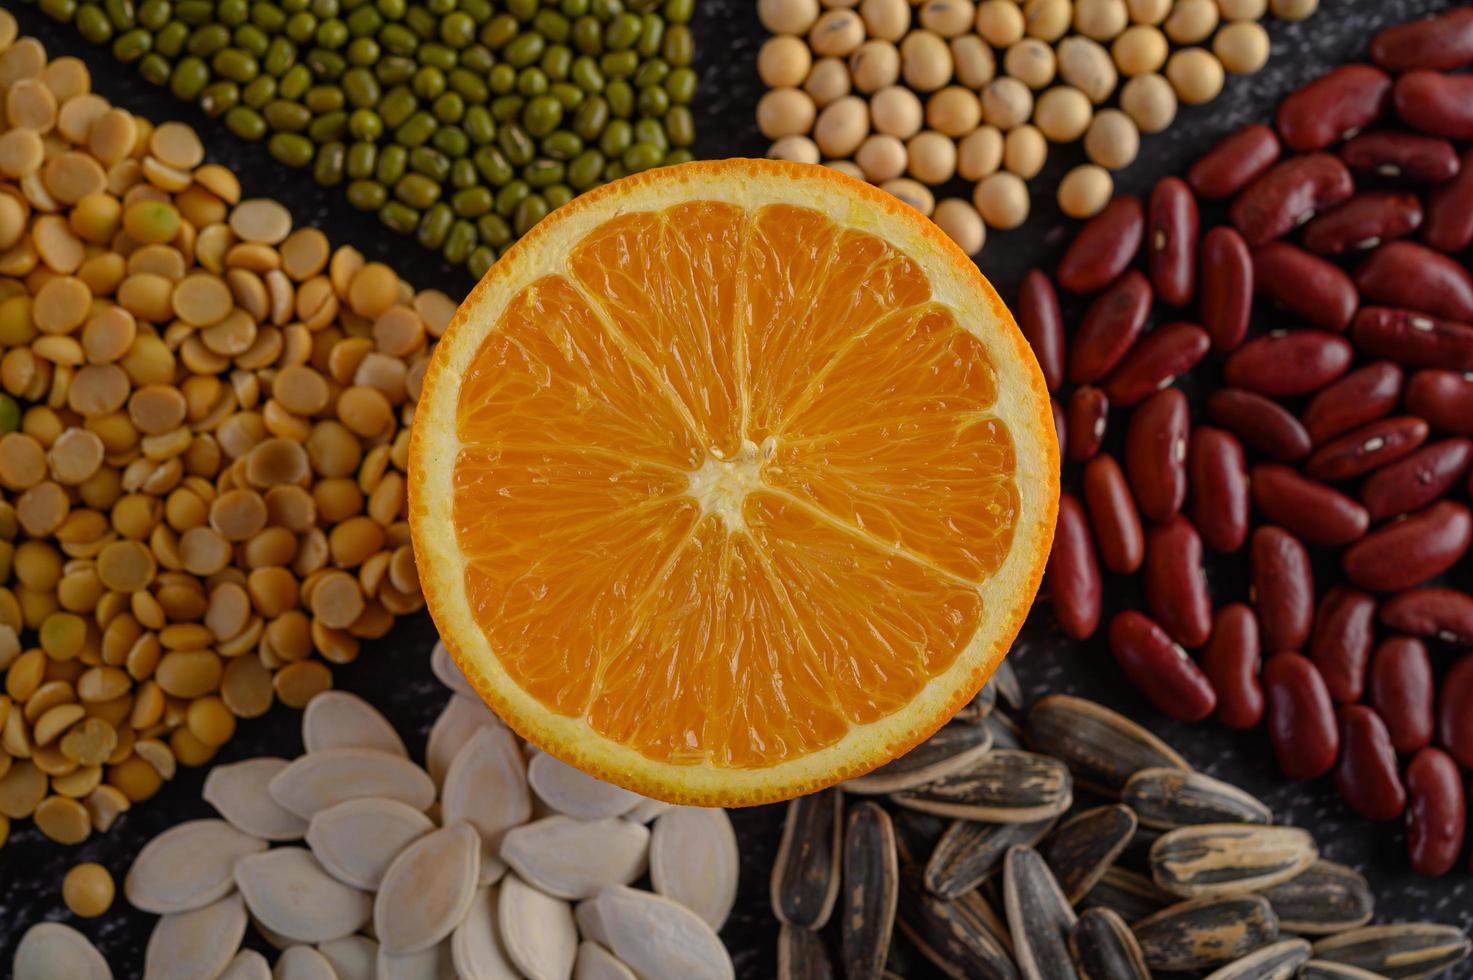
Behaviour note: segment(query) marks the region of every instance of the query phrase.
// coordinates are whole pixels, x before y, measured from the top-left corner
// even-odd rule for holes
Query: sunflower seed
[[[950,901],[939,899],[925,890],[918,868],[912,868],[902,873],[898,923],[901,931],[931,963],[954,980],[1018,980],[1019,975],[1010,952],[1011,939],[985,898],[975,890]]]
[[[12,967],[13,980],[112,980],[113,975],[106,961],[86,936],[69,926],[54,922],[43,922],[30,926],[15,949]]]
[[[370,895],[341,883],[326,872],[307,849],[296,847],[283,847],[242,858],[235,866],[235,882],[252,915],[268,929],[288,939],[300,942],[323,942],[354,933],[370,920],[373,902]]]
[[[1000,701],[1014,711],[1021,710],[1024,698],[1022,686],[1011,661],[1006,658],[999,662],[990,681],[996,686]]]
[[[218,980],[273,980],[271,966],[263,955],[251,949],[241,949],[229,962]],[[339,980],[334,972],[332,980]]]
[[[497,916],[500,935],[507,957],[516,968],[530,980],[565,980],[570,974],[576,957],[578,934],[568,903],[543,893],[512,874],[507,874],[500,882],[497,898]]]
[[[1220,897],[1212,896],[1185,901],[1168,907],[1132,925],[1148,964],[1154,971],[1193,971],[1208,970],[1232,961],[1276,939],[1278,932],[1277,919],[1267,901],[1260,896],[1240,894]]]
[[[1006,915],[1017,965],[1024,980],[1064,980],[1077,977],[1069,951],[1069,935],[1078,920],[1040,854],[1029,847],[1015,846],[1010,848],[1004,860],[1003,884]]]
[[[1415,980],[1436,975],[1467,958],[1473,949],[1466,934],[1458,927],[1429,923],[1399,923],[1387,925],[1369,926],[1321,939],[1314,943],[1314,959],[1354,966],[1398,980]]]
[[[431,668],[434,675],[442,684],[458,694],[470,698],[479,700],[479,696],[460,669],[443,641],[437,640],[431,653]]]
[[[1155,767],[1168,767],[1190,771],[1190,764],[1164,742],[1127,718],[1097,703],[1070,695],[1054,694],[1039,700],[1028,714],[1025,727],[1027,739],[1034,751],[1048,754],[1064,761],[1080,785],[1113,796],[1117,795],[1131,775],[1140,770]]]
[[[497,923],[497,885],[489,885],[478,889],[465,915],[453,931],[450,942],[451,955],[457,976],[477,980],[516,980],[518,973],[509,961],[502,945]]]
[[[984,720],[983,727],[987,728],[992,736],[994,748],[1019,750],[1025,748],[1022,730],[1013,719],[997,711]]]
[[[1385,975],[1357,967],[1325,960],[1311,959],[1302,964],[1296,976],[1296,980],[1387,980]]]
[[[481,700],[454,694],[449,699],[429,732],[426,750],[426,768],[436,786],[441,785],[455,756],[465,744],[480,728],[487,727],[505,730],[504,724]]]
[[[900,805],[955,818],[996,822],[1034,822],[1058,815],[1070,807],[1072,788],[1069,770],[1057,759],[1030,752],[1011,750],[994,750],[968,769],[919,788],[893,794],[892,799]]]
[[[631,810],[642,799],[638,794],[595,778],[545,752],[540,752],[531,761],[527,768],[527,780],[535,794],[554,811],[577,819],[588,820],[617,817]]]
[[[308,946],[297,945],[287,948],[278,959],[273,974],[273,980],[339,980],[330,963],[316,950]]]
[[[1306,870],[1287,881],[1262,891],[1278,915],[1283,930],[1296,933],[1316,935],[1340,932],[1368,924],[1374,913],[1374,897],[1364,876],[1348,866],[1322,859],[1317,861]]]
[[[778,980],[834,980],[834,974],[822,938],[816,933],[805,928],[781,923],[778,941]]]
[[[919,787],[971,767],[987,754],[991,747],[991,732],[985,726],[953,723],[942,727],[928,739],[905,754],[865,775],[845,781],[842,785],[844,791],[857,794],[882,794]]]
[[[374,940],[361,935],[353,935],[317,944],[317,948],[332,966],[339,980],[375,980],[375,975],[378,946]]]
[[[1119,915],[1106,909],[1090,909],[1081,914],[1069,937],[1069,947],[1081,980],[1150,980],[1151,974],[1145,963],[1143,953],[1128,926]]]
[[[404,848],[384,874],[374,904],[374,929],[382,951],[398,956],[421,952],[447,938],[466,913],[474,896],[479,872],[481,839],[476,829],[465,823],[455,823],[423,836]]]
[[[998,693],[995,686],[990,679],[978,691],[973,698],[959,709],[954,717],[955,721],[973,725],[979,724],[992,713],[996,705]]]
[[[223,820],[204,819],[178,824],[149,841],[138,854],[125,879],[124,892],[130,903],[141,910],[158,914],[181,912],[204,907],[223,897],[234,888],[233,872],[238,859],[267,850],[266,842],[241,832]]]
[[[1078,903],[1080,909],[1106,908],[1116,912],[1128,923],[1133,923],[1154,913],[1177,901],[1177,897],[1161,889],[1149,877],[1124,868],[1115,867],[1106,871],[1100,880]]]
[[[601,891],[595,901],[608,936],[611,951],[643,980],[734,980],[734,968],[729,954],[719,937],[702,919],[683,906],[657,895],[622,886],[614,886]]]
[[[1128,806],[1114,804],[1083,811],[1055,828],[1039,846],[1039,850],[1052,871],[1067,900],[1073,906],[1096,884],[1130,842],[1136,828],[1136,816]]]
[[[401,738],[385,717],[365,700],[349,692],[338,690],[327,690],[311,698],[303,712],[302,725],[303,742],[307,753],[341,747],[373,749],[408,758],[408,752]]]
[[[301,840],[307,828],[306,821],[278,804],[271,796],[268,789],[269,781],[288,764],[286,759],[261,757],[230,764],[214,766],[205,779],[202,795],[226,821],[241,831],[266,841]]]
[[[205,907],[161,916],[152,931],[145,951],[144,976],[147,980],[197,980],[201,977],[218,977],[238,950],[246,928],[245,907],[239,894],[232,893]]]
[[[614,818],[584,821],[560,815],[544,818],[509,830],[502,839],[500,857],[525,881],[553,897],[576,900],[594,897],[604,886],[630,883],[643,874],[647,866],[650,832],[645,826]]]
[[[1212,823],[1237,823],[1270,824],[1274,821],[1271,809],[1261,801],[1235,786],[1198,772],[1186,772],[1172,767],[1157,767],[1139,771],[1130,777],[1122,791],[1122,800],[1136,811],[1143,826],[1167,830],[1185,826]]]
[[[440,801],[442,822],[448,824],[463,821],[475,828],[481,836],[480,884],[491,883],[505,871],[505,865],[499,856],[502,841],[507,831],[524,823],[532,817],[532,804],[527,784],[525,770],[515,737],[506,728],[482,727],[475,731],[457,754],[445,777]]]
[[[769,900],[779,921],[819,930],[828,920],[837,897],[840,869],[840,834],[842,811],[840,791],[833,788],[791,800],[787,809],[783,833],[772,871]]]
[[[584,940],[579,945],[574,973],[574,980],[636,980],[635,974],[613,954],[596,943]]]
[[[953,821],[934,848],[925,867],[925,885],[934,894],[943,899],[953,899],[971,890],[998,870],[1007,849],[1016,844],[1037,845],[1055,823],[1053,818],[1030,823],[988,824],[965,820]]]
[[[422,811],[428,808],[435,798],[435,786],[423,769],[404,758],[378,750],[351,748],[334,748],[301,756],[279,772],[269,783],[270,794],[282,807],[308,820],[318,811],[345,800],[362,797],[384,797],[400,800]]]
[[[371,797],[343,801],[316,813],[309,824],[305,839],[313,854],[326,870],[342,882],[355,888],[376,890],[393,860],[411,843],[434,829],[435,823],[418,810],[397,800]]]
[[[883,971],[891,943],[898,892],[898,869],[894,832],[888,814],[874,802],[866,801],[851,808],[844,835],[842,880],[844,893],[844,907],[841,917],[841,948],[846,977],[850,980],[877,980]]]
[[[1290,980],[1311,955],[1311,947],[1307,940],[1296,938],[1277,942],[1259,949],[1214,971],[1204,980]]]
[[[1154,880],[1163,889],[1182,896],[1196,896],[1260,890],[1288,880],[1306,869],[1317,859],[1318,851],[1313,836],[1299,828],[1224,823],[1180,828],[1166,833],[1150,849],[1150,864]]]
[[[723,809],[682,807],[668,811],[655,820],[649,840],[649,871],[654,891],[691,909],[717,931],[722,928],[735,901],[740,868],[738,844],[729,818]]]

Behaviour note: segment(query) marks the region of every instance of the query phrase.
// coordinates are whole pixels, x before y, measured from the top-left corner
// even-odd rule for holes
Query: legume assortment
[[[14,18],[0,10],[0,79],[10,125],[0,132],[0,539],[0,840],[12,819],[33,817],[43,834],[69,844],[105,829],[130,805],[152,796],[179,766],[202,766],[233,735],[238,719],[260,716],[277,700],[296,708],[332,684],[330,665],[354,660],[361,640],[384,635],[399,616],[423,606],[404,513],[408,424],[431,345],[455,310],[444,293],[411,290],[391,269],[294,222],[284,207],[268,198],[245,199],[234,173],[206,161],[198,136],[181,123],[152,124],[92,93],[85,64],[70,58],[50,59],[35,39],[17,37]]]
[[[244,140],[266,140],[271,156],[292,167],[309,167],[318,185],[343,188],[349,202],[479,277],[516,238],[577,193],[629,173],[688,160],[695,133],[690,104],[696,87],[690,20],[695,2],[687,0],[408,0],[142,0],[138,3],[40,0],[40,9],[57,20],[73,22],[81,34],[182,99],[195,102]]]

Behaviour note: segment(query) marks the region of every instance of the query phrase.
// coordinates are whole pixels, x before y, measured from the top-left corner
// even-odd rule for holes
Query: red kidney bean
[[[1182,306],[1190,302],[1195,290],[1199,214],[1196,200],[1187,184],[1178,178],[1169,176],[1158,180],[1149,199],[1147,225],[1147,257],[1151,283],[1158,298],[1169,305]]]
[[[1118,574],[1132,574],[1140,567],[1144,554],[1144,535],[1139,515],[1124,473],[1112,455],[1100,454],[1085,464],[1083,472],[1084,499],[1097,541],[1099,556],[1105,567]]]
[[[1069,458],[1078,461],[1090,459],[1097,453],[1107,431],[1110,401],[1101,389],[1088,385],[1084,385],[1075,389],[1070,397],[1067,414],[1067,428],[1074,434],[1069,449]]]
[[[1448,253],[1461,251],[1473,243],[1473,147],[1463,152],[1460,168],[1456,177],[1433,189],[1428,196],[1426,221],[1423,226],[1423,239],[1429,246]]]
[[[1277,136],[1270,127],[1254,123],[1242,127],[1223,139],[1191,166],[1187,175],[1187,183],[1199,196],[1211,199],[1227,198],[1241,190],[1275,163],[1280,155],[1280,144]]]
[[[1342,750],[1335,774],[1336,785],[1344,801],[1361,816],[1377,821],[1393,820],[1403,814],[1406,804],[1406,794],[1400,778],[1397,758],[1384,722],[1373,709],[1365,705],[1345,705],[1339,711]]]
[[[1252,729],[1262,720],[1264,712],[1264,695],[1259,678],[1260,656],[1257,620],[1251,608],[1246,603],[1234,602],[1219,608],[1215,614],[1211,638],[1201,654],[1200,663],[1217,696],[1216,718],[1222,723],[1236,729]]]
[[[1403,374],[1400,368],[1388,361],[1377,361],[1350,373],[1315,394],[1299,417],[1313,442],[1319,444],[1363,424],[1385,416],[1395,408],[1401,394]]]
[[[1349,171],[1338,158],[1324,153],[1314,153],[1288,159],[1275,165],[1256,179],[1235,198],[1229,209],[1230,218],[1249,245],[1255,246],[1283,236],[1318,213],[1342,202],[1354,193],[1354,185]]]
[[[1458,763],[1466,768],[1473,768],[1473,654],[1466,654],[1454,664],[1445,676],[1441,688],[1438,721],[1438,741]]]
[[[1146,603],[1149,612],[1174,640],[1189,648],[1199,647],[1207,641],[1212,627],[1212,604],[1202,563],[1202,544],[1196,530],[1185,517],[1178,515],[1167,522],[1151,526],[1147,531],[1143,580]]]
[[[1143,336],[1134,346],[1105,381],[1103,387],[1112,404],[1124,406],[1133,405],[1166,386],[1196,365],[1207,354],[1211,343],[1207,332],[1197,325],[1184,322],[1173,322],[1159,327]]]
[[[1434,724],[1434,685],[1431,664],[1425,647],[1419,640],[1403,637],[1394,637],[1382,641],[1377,647],[1372,659],[1368,686],[1368,699],[1386,723],[1392,745],[1398,752],[1411,753],[1431,743]]]
[[[1128,609],[1116,615],[1109,627],[1109,644],[1115,659],[1134,686],[1159,710],[1171,717],[1184,721],[1198,721],[1212,713],[1216,706],[1216,695],[1208,679],[1181,647],[1172,640],[1162,628],[1142,613]]]
[[[1473,441],[1463,438],[1452,438],[1428,445],[1372,474],[1361,487],[1361,498],[1371,519],[1377,521],[1417,509],[1447,494],[1473,463]]]
[[[1408,849],[1412,867],[1418,874],[1440,876],[1452,868],[1462,848],[1465,826],[1465,798],[1459,770],[1453,758],[1439,749],[1428,747],[1419,750],[1407,767],[1405,781],[1409,799],[1407,815]]]
[[[1351,344],[1332,332],[1305,330],[1277,330],[1249,341],[1229,354],[1224,364],[1224,378],[1229,385],[1273,397],[1290,397],[1314,392],[1342,375],[1350,365],[1353,355]]]
[[[1396,592],[1414,587],[1452,567],[1465,553],[1473,536],[1473,519],[1465,506],[1449,501],[1440,501],[1418,512],[1373,531],[1348,548],[1342,556],[1342,565],[1349,579],[1360,587],[1375,591]]]
[[[1253,250],[1255,291],[1315,326],[1342,332],[1348,327],[1359,301],[1355,287],[1349,276],[1333,264],[1286,242],[1274,241]]]
[[[1268,730],[1280,771],[1291,780],[1307,780],[1324,774],[1332,768],[1339,753],[1339,730],[1332,703],[1323,681],[1313,663],[1297,652],[1280,652],[1269,657],[1263,668],[1263,682],[1266,694]]]
[[[1351,335],[1355,344],[1362,352],[1414,366],[1447,367],[1463,370],[1473,369],[1473,326],[1426,315],[1417,311],[1380,306],[1365,306],[1358,312],[1351,328]]]
[[[1061,494],[1054,541],[1047,565],[1050,596],[1055,613],[1065,633],[1076,639],[1084,639],[1093,634],[1099,623],[1101,607],[1102,584],[1089,527],[1082,506],[1071,494]]]
[[[1067,426],[1064,408],[1057,398],[1050,397],[1050,402],[1056,436],[1058,444],[1060,459],[1064,457],[1068,447]]]
[[[1473,140],[1473,76],[1444,74],[1427,70],[1413,70],[1399,77],[1395,84],[1393,98],[1396,111],[1402,120],[1414,128],[1431,134],[1457,140]]]
[[[1231,431],[1248,446],[1278,461],[1293,461],[1307,455],[1312,447],[1310,436],[1298,419],[1277,403],[1256,393],[1232,388],[1223,388],[1212,392],[1207,399],[1205,405],[1208,416],[1214,421]]]
[[[1376,248],[1357,273],[1356,284],[1366,298],[1381,303],[1424,311],[1433,315],[1465,322],[1473,319],[1473,276],[1457,262],[1445,255],[1414,242],[1393,241]]]
[[[1264,647],[1272,652],[1302,650],[1310,636],[1314,610],[1314,589],[1309,557],[1303,545],[1290,532],[1272,525],[1263,525],[1254,530],[1250,543],[1250,593],[1258,618]]]
[[[1317,606],[1308,654],[1319,670],[1333,700],[1344,703],[1359,701],[1364,693],[1367,670],[1374,640],[1376,613],[1376,602],[1369,594],[1335,585],[1327,590]]]
[[[1369,517],[1365,509],[1353,499],[1323,483],[1306,478],[1290,467],[1271,462],[1253,466],[1250,482],[1254,504],[1269,521],[1282,525],[1303,540],[1313,544],[1333,546],[1345,545],[1360,538],[1369,527]]]
[[[1370,65],[1350,64],[1334,69],[1305,84],[1282,100],[1276,118],[1276,127],[1286,146],[1301,152],[1323,149],[1358,132],[1383,115],[1389,106],[1393,80],[1384,72]]]
[[[1179,389],[1168,388],[1148,398],[1132,414],[1126,432],[1125,469],[1141,513],[1153,521],[1167,521],[1180,510],[1186,491],[1186,453],[1189,428],[1189,415],[1186,397]]]
[[[1370,46],[1370,57],[1377,64],[1393,72],[1404,72],[1419,68],[1442,70],[1454,69],[1473,61],[1473,8],[1464,7],[1386,28],[1375,35]]]
[[[1450,370],[1422,370],[1412,376],[1406,392],[1406,409],[1427,420],[1433,428],[1466,436],[1473,436],[1473,376]]]
[[[1380,621],[1387,627],[1417,636],[1433,638],[1463,646],[1473,646],[1473,597],[1454,589],[1437,587],[1424,587],[1401,592],[1387,601],[1381,608]]]
[[[1339,155],[1351,170],[1386,177],[1441,184],[1459,173],[1459,161],[1452,144],[1441,138],[1394,130],[1380,130],[1358,134],[1340,147]]]
[[[1237,347],[1245,337],[1250,317],[1254,287],[1252,258],[1247,245],[1237,231],[1227,226],[1217,226],[1208,231],[1201,243],[1201,282],[1199,308],[1200,317],[1212,338],[1214,349],[1227,352]]]
[[[1414,416],[1397,416],[1369,423],[1322,445],[1305,463],[1305,472],[1318,479],[1333,481],[1345,480],[1358,476],[1403,457],[1425,442],[1430,428],[1425,421]]]
[[[1026,274],[1020,287],[1017,309],[1019,327],[1028,341],[1039,363],[1050,391],[1056,390],[1064,380],[1065,346],[1063,321],[1056,292],[1050,279],[1042,272],[1035,269]]]
[[[1152,294],[1149,282],[1138,270],[1129,270],[1117,280],[1091,304],[1069,346],[1069,379],[1076,384],[1089,383],[1104,377],[1126,354],[1139,336],[1151,309]]]
[[[1208,546],[1219,552],[1231,553],[1241,548],[1247,536],[1249,513],[1249,482],[1242,445],[1234,435],[1224,430],[1208,426],[1197,426],[1192,431],[1189,444],[1188,462],[1189,472],[1188,485],[1191,496],[1190,517]]]
[[[1352,250],[1370,249],[1386,241],[1410,235],[1422,224],[1423,211],[1420,199],[1415,194],[1389,191],[1371,191],[1359,193],[1340,205],[1316,217],[1304,227],[1302,239],[1306,249],[1321,254],[1339,254]]]
[[[1059,265],[1056,277],[1058,284],[1074,293],[1089,293],[1101,289],[1116,279],[1129,265],[1140,247],[1144,225],[1144,214],[1141,201],[1133,195],[1122,195],[1116,197],[1098,214],[1079,229]]]

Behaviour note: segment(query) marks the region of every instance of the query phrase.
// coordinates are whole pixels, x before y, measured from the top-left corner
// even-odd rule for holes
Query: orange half
[[[611,782],[669,802],[737,806],[791,797],[873,769],[925,739],[977,691],[1009,648],[1038,586],[1051,539],[1058,494],[1058,458],[1046,388],[1035,360],[1005,307],[976,267],[926,218],[878,190],[819,166],[732,159],[659,169],[611,183],[554,212],[504,256],[471,292],[436,348],[416,411],[410,460],[410,521],[427,603],[446,644],[477,691],[519,734],[562,759]]]

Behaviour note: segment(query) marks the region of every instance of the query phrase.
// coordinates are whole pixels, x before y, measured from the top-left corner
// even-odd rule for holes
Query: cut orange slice
[[[540,223],[494,266],[466,299],[435,351],[416,411],[410,462],[410,514],[420,576],[437,628],[472,685],[518,733],[561,759],[616,784],[670,802],[737,806],[791,797],[873,769],[925,739],[972,696],[1006,653],[1035,593],[1050,545],[1058,495],[1058,459],[1048,396],[1037,364],[1003,304],[975,266],[924,217],[876,189],[823,168],[762,160],[691,163],[629,177],[584,195]]]

